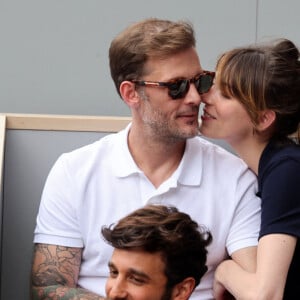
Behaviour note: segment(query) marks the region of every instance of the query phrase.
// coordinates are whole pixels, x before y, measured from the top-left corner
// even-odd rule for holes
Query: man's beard
[[[161,300],[171,300],[172,298],[171,299],[172,295],[173,287],[166,287],[166,288],[163,295],[162,294]]]

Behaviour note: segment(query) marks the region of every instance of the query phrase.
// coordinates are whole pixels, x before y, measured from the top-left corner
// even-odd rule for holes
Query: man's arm
[[[35,244],[32,268],[31,289],[31,297],[33,300],[50,299],[58,299],[65,300],[69,299],[76,300],[103,300],[104,298],[87,290],[77,287],[77,283],[78,279],[81,262],[82,248],[68,247],[44,244]]]

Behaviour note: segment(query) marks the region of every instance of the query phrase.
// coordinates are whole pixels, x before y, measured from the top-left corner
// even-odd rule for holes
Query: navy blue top
[[[270,234],[281,233],[291,235],[297,237],[297,243],[292,262],[290,266],[284,293],[284,299],[294,299],[295,295],[300,295],[300,244],[299,240],[300,236],[300,145],[294,145],[278,146],[274,143],[270,142],[264,150],[259,162],[258,179],[259,191],[257,195],[261,197],[262,203],[262,208],[260,238],[265,235]]]

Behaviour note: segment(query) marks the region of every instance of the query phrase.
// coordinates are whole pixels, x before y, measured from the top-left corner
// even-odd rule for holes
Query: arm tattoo
[[[36,244],[34,250],[34,255],[37,259],[34,263],[32,275],[32,291],[31,298],[38,300],[46,299],[61,300],[104,300],[104,298],[82,288],[77,287],[78,272],[79,272],[81,261],[81,256],[82,248],[73,248],[60,246],[56,246],[44,244]]]
[[[33,292],[32,299],[35,300],[41,299],[46,300],[50,299],[57,300],[102,300],[107,299],[81,288],[70,288],[62,286],[48,286],[48,287],[36,289]]]
[[[35,271],[32,277],[32,284],[36,286],[40,286],[61,285],[66,285],[75,287],[77,282],[77,274],[73,271],[77,269],[79,270],[81,261],[81,248],[72,248],[60,246],[55,247],[55,252],[50,252],[49,245],[43,244],[36,244],[35,247],[35,255],[38,255],[39,257],[43,257],[43,260],[40,264],[36,266]]]

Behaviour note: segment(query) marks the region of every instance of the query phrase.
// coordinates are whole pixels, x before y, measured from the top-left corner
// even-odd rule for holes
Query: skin
[[[35,244],[32,269],[32,299],[46,299],[65,300],[69,299],[76,300],[103,300],[104,298],[94,294],[84,289],[76,287],[80,268],[82,249],[80,248],[74,248],[43,244]]]
[[[127,250],[115,249],[108,265],[109,267],[109,277],[106,284],[106,293],[108,298],[112,300],[117,299],[146,300],[159,300],[166,299],[164,296],[166,289],[167,278],[164,273],[165,264],[163,261],[160,253],[151,253],[135,250]]]
[[[226,299],[225,289],[227,290],[237,299],[282,299],[287,275],[288,271],[296,245],[297,238],[283,234],[269,234],[261,238],[258,245],[257,252],[256,270],[252,272],[247,271],[242,267],[232,260],[225,261],[218,266],[215,274],[214,291],[214,295],[216,299]],[[269,110],[262,111],[258,123],[255,127],[243,105],[235,98],[224,97],[221,93],[216,83],[207,94],[203,95],[203,102],[205,106],[200,129],[201,133],[208,137],[222,139],[226,140],[236,152],[249,166],[257,175],[259,160],[262,152],[268,142],[268,133],[274,121],[275,113]]]
[[[169,97],[167,87],[142,87],[148,99],[139,102],[139,107],[133,111],[135,120],[143,123],[144,130],[154,138],[159,140],[162,144],[185,142],[186,138],[192,137],[198,134],[198,115],[201,98],[193,84],[192,84],[185,98],[174,100]],[[152,59],[147,62],[145,67],[147,75],[144,76],[143,80],[164,81],[168,81],[185,78],[191,78],[202,72],[202,69],[195,49],[192,48],[164,60]],[[134,128],[131,131],[138,130]]]
[[[205,106],[201,117],[202,121],[200,129],[202,134],[206,136],[225,139],[227,141],[232,145],[236,147],[248,140],[253,135],[253,124],[247,112],[238,100],[234,98],[229,98],[222,95],[221,91],[217,87],[215,83],[209,92],[203,95],[203,102]]]

